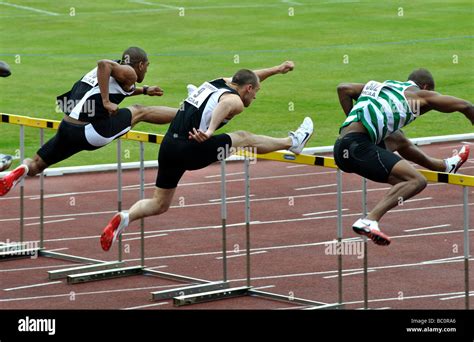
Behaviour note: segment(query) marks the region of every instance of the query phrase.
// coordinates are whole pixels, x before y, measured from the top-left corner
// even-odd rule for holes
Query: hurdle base
[[[211,282],[205,284],[193,285],[177,288],[169,290],[152,292],[152,300],[155,301],[165,300],[180,296],[196,294],[213,291],[215,290],[228,289],[230,286],[228,282]]]
[[[271,300],[301,305],[304,306],[310,306],[310,308],[304,308],[307,309],[342,309],[344,305],[340,304],[331,304],[310,300],[289,296],[281,295],[273,293],[252,289],[248,290],[248,295],[256,297],[259,297]]]
[[[213,291],[206,292],[187,295],[180,296],[173,298],[173,303],[176,307],[207,302],[229,298],[244,296],[248,294],[250,287],[244,286],[245,287],[240,287],[224,289]]]
[[[0,251],[0,261],[6,261],[25,258],[37,258],[40,254],[41,248],[28,248],[18,247],[21,245],[3,245]]]
[[[43,257],[47,257],[57,259],[74,262],[78,263],[93,264],[105,263],[105,261],[96,259],[81,257],[73,255],[66,254],[42,249],[39,253],[39,256]]]
[[[75,284],[88,282],[101,280],[115,278],[124,277],[143,274],[143,267],[139,266],[133,266],[131,267],[127,267],[111,269],[99,271],[82,273],[70,275],[67,276],[67,284]]]
[[[83,273],[101,270],[111,269],[120,267],[124,265],[124,262],[104,262],[104,263],[81,266],[72,267],[63,269],[48,271],[49,280],[65,279],[70,275]]]
[[[166,272],[158,271],[153,270],[145,268],[143,271],[143,275],[156,277],[168,280],[180,282],[189,282],[198,284],[202,284],[211,283],[209,282],[211,281],[202,279],[175,274]]]

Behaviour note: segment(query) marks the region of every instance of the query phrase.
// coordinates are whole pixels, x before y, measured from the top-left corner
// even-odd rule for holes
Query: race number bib
[[[377,98],[380,92],[384,86],[384,84],[376,81],[369,81],[364,87],[362,91],[360,96],[366,96],[374,98]]]
[[[85,83],[90,85],[90,86],[94,87],[98,84],[97,73],[97,68],[95,68],[84,76],[81,81]]]
[[[210,95],[218,90],[218,89],[208,82],[205,82],[192,93],[191,93],[185,101],[190,104],[197,108],[201,107],[201,106]]]

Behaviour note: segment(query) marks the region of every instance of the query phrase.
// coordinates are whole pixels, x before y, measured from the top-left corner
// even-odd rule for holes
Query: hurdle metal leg
[[[464,234],[464,259],[465,291],[465,309],[469,310],[470,306],[470,293],[469,272],[469,264],[470,252],[469,247],[470,249],[469,242],[469,207],[469,188],[463,185],[463,210],[464,228],[463,226]]]
[[[74,284],[109,279],[113,278],[130,276],[143,274],[144,266],[144,222],[142,218],[141,223],[141,266],[120,267],[124,265],[122,253],[122,236],[119,236],[118,243],[118,261],[114,263],[105,263],[97,266],[96,268],[87,266],[84,268],[84,272],[78,272],[77,269],[67,275],[67,280],[69,284]],[[117,185],[118,187],[117,200],[118,212],[122,211],[122,169],[121,154],[122,156],[121,140],[117,139]],[[143,198],[144,194],[144,189],[143,160],[144,156],[143,149],[143,143],[140,143],[140,198]]]
[[[363,289],[364,295],[363,293],[364,303],[364,309],[368,309],[368,248],[367,237],[362,237],[363,241],[363,248],[364,252],[363,257]],[[362,210],[364,218],[368,214],[367,206],[367,179],[363,177],[362,190]]]
[[[230,286],[227,280],[227,250],[226,227],[227,214],[226,191],[226,162],[224,158],[221,162],[221,209],[222,231],[223,281],[214,282],[198,279],[194,279],[193,282],[199,285],[191,285],[179,288],[169,290],[157,291],[151,293],[152,299],[156,301],[169,299],[181,296],[189,296],[206,293],[219,290],[228,289]],[[163,278],[164,272],[154,272]],[[176,280],[176,275],[172,275],[171,280]],[[189,281],[189,278],[185,280],[181,277],[181,281]]]
[[[257,297],[277,301],[308,306],[312,309],[330,309],[341,308],[342,304],[330,304],[309,300],[281,295],[253,289],[251,286],[251,263],[250,252],[251,248],[250,243],[250,189],[249,160],[246,156],[244,160],[245,188],[245,216],[246,238],[246,286],[228,288],[212,291],[197,293],[185,294],[181,294],[178,289],[174,289],[174,293],[178,292],[179,296],[173,296],[173,302],[175,306],[181,306],[195,304],[236,297],[247,296]],[[173,290],[168,292],[173,292]]]
[[[343,227],[342,222],[342,173],[340,169],[337,169],[337,242],[339,246],[342,244]],[[341,304],[343,303],[343,290],[342,285],[343,280],[342,275],[342,253],[338,253],[338,303]]]
[[[69,284],[102,279],[119,276],[130,275],[135,274],[136,270],[130,269],[124,270],[119,268],[125,265],[123,264],[122,257],[121,239],[119,239],[119,244],[118,261],[106,261],[80,257],[48,251],[40,251],[41,256],[49,257],[86,264],[87,265],[75,266],[56,270],[48,271],[48,276],[50,280],[61,279],[66,278]],[[122,202],[122,189],[121,144],[120,139],[117,142],[118,188],[118,209],[121,210]],[[39,200],[43,203],[43,197]],[[41,190],[43,186],[41,182]],[[44,207],[42,203],[40,207]]]

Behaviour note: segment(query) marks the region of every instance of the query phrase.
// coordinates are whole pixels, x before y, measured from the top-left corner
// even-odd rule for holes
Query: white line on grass
[[[10,3],[4,2],[0,2],[0,5],[3,5],[12,7],[25,10],[31,11],[35,12],[52,16],[58,16],[61,14],[57,13],[43,10],[40,9],[27,6],[18,5]]]

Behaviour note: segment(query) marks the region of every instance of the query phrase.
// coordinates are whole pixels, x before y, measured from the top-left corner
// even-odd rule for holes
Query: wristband
[[[142,90],[143,88],[143,95],[147,95],[148,89],[150,87],[146,86],[143,86]]]

